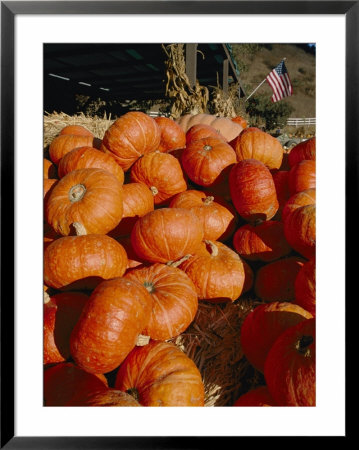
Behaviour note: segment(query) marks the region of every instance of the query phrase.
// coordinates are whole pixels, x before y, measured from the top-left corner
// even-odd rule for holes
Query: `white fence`
[[[316,118],[291,118],[287,119],[287,125],[294,126],[296,127],[301,126],[316,125]]]

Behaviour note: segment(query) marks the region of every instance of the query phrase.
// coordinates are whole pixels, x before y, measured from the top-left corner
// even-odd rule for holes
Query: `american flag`
[[[290,79],[285,65],[283,60],[267,75],[266,79],[270,86],[273,92],[272,101],[276,102],[280,100],[285,97],[292,95],[293,91]]]

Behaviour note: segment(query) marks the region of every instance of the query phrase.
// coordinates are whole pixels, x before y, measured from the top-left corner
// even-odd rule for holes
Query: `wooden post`
[[[227,59],[226,58],[223,62],[223,77],[222,86],[224,93],[228,94],[228,83],[229,65],[229,60]]]
[[[186,44],[186,74],[188,77],[192,88],[196,85],[197,71],[197,45],[199,45],[195,43],[195,44],[191,43],[193,44]]]

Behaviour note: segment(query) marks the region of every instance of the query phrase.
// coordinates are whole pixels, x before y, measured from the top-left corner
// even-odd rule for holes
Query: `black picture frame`
[[[14,395],[14,284],[15,280],[14,267],[14,88],[14,59],[15,16],[19,14],[181,14],[332,14],[345,15],[346,31],[346,176],[345,184],[346,192],[346,235],[350,236],[354,235],[355,222],[348,220],[349,201],[357,203],[358,185],[358,144],[357,133],[359,122],[359,91],[358,87],[359,72],[359,1],[198,1],[5,1],[1,2],[1,193],[1,365],[1,448],[12,449],[63,449],[168,448],[200,448],[205,446],[218,444],[216,437],[130,437],[37,437],[15,436],[14,432],[15,418]],[[354,248],[346,243],[345,260],[347,268]],[[346,292],[351,291],[353,281],[346,270]],[[220,437],[221,443],[226,445],[226,438]]]

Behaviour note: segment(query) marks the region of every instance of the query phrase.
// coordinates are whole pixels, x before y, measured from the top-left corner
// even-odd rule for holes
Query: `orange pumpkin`
[[[241,343],[242,349],[247,359],[253,367],[262,372],[264,371],[264,366],[266,358],[270,349],[278,337],[288,328],[302,321],[314,317],[310,313],[297,305],[287,302],[270,302],[272,303],[258,305],[254,310],[247,315],[241,327]]]
[[[231,197],[234,205],[240,216],[248,222],[254,222],[270,220],[277,212],[279,205],[277,198],[274,181],[269,169],[261,162],[255,159],[248,159],[241,161],[233,166],[230,172],[229,182]]]
[[[292,249],[286,240],[284,234],[284,228],[283,223],[276,221],[267,221],[255,226],[248,224],[241,226],[235,233],[233,239],[233,246],[240,256],[251,261],[259,261],[270,262],[280,258],[289,254]]]
[[[59,177],[61,178],[73,170],[88,168],[99,168],[107,171],[113,174],[119,181],[122,185],[124,182],[124,173],[122,169],[111,156],[92,147],[79,147],[66,154],[59,162],[58,169]]]
[[[282,215],[282,219],[284,223],[288,215],[296,209],[302,206],[311,205],[316,204],[316,188],[311,188],[306,190],[299,192],[293,195],[288,199],[283,208]]]
[[[87,129],[84,127],[80,125],[67,125],[69,126],[65,126],[60,132],[59,135],[80,135],[93,136],[92,132],[91,132]]]
[[[314,258],[307,262],[306,262],[300,270],[296,278],[295,283],[295,303],[310,312],[314,317],[316,313],[316,265],[315,258]]]
[[[46,285],[58,289],[93,289],[99,282],[104,280],[122,276],[126,270],[127,264],[127,256],[123,247],[117,241],[106,235],[86,235],[82,236],[69,236],[56,239],[46,247],[44,254],[44,281]]]
[[[285,301],[289,302],[295,300],[294,283],[299,272],[305,261],[303,258],[295,256],[291,256],[266,264],[260,268],[257,273],[254,287],[256,295],[265,302],[281,301]]]
[[[314,160],[315,162],[316,156],[316,138],[314,137],[304,141],[298,144],[292,148],[288,156],[288,160],[290,167],[294,166],[299,162],[303,160]]]
[[[227,246],[219,242],[206,241],[198,250],[198,251],[186,260],[179,266],[189,277],[193,282],[196,288],[199,299],[214,302],[235,301],[242,293],[245,280],[245,271],[243,263],[238,255],[231,249]]]
[[[312,160],[302,160],[296,164],[290,169],[288,181],[291,194],[292,195],[305,190],[316,187],[316,162]]]
[[[71,334],[70,343],[71,354],[76,364],[81,368],[91,373],[107,373],[118,367],[128,354],[135,346],[139,335],[148,323],[152,305],[152,299],[145,287],[136,281],[120,277],[100,283],[92,293],[82,312],[80,317]]]
[[[293,249],[308,259],[315,257],[316,247],[316,205],[312,204],[299,207],[290,213],[286,218],[284,222],[284,232],[286,239]]]
[[[45,206],[45,216],[47,221],[57,233],[65,236],[74,233],[72,225],[75,222],[79,222],[85,227],[87,234],[105,234],[117,226],[122,217],[123,211],[123,200],[122,185],[114,175],[102,169],[92,168],[86,168],[73,171],[61,178],[53,188],[47,199]]]
[[[136,161],[131,168],[131,181],[146,184],[151,191],[154,197],[154,203],[157,205],[162,205],[177,193],[185,191],[187,187],[180,164],[176,158],[170,154],[157,151],[145,155]]]
[[[75,325],[89,296],[79,292],[69,292],[67,293],[61,293],[51,296],[45,295],[44,310],[43,318],[44,324],[44,331],[43,335],[44,347],[43,356],[44,360],[44,364],[57,363],[62,362],[70,357],[70,337],[72,330]]]
[[[44,158],[43,162],[44,168],[43,166],[44,174],[44,179],[56,179],[57,177],[57,171],[56,167],[52,162],[45,158]]]
[[[142,284],[151,295],[153,302],[149,322],[141,333],[156,340],[165,340],[170,339],[184,332],[193,320],[198,308],[198,300],[195,287],[189,277],[181,270],[177,268],[162,264],[157,263],[150,266],[132,270],[124,277],[131,280],[135,280]]]
[[[161,208],[148,213],[137,220],[131,233],[131,240],[132,246],[138,256],[143,259],[150,262],[160,262],[164,263],[177,260],[188,254],[194,253],[201,244],[203,237],[203,228],[201,222],[194,213],[190,210],[182,208]]]
[[[251,132],[241,133],[231,144],[236,153],[237,159],[239,161],[247,159],[256,159],[262,162],[267,167],[270,169],[278,169],[281,167],[283,156],[283,148],[279,141],[269,134],[258,129]]]
[[[161,138],[160,139],[160,143],[157,149],[162,152],[166,152],[172,150],[180,149],[186,146],[186,135],[182,129],[173,119],[165,117],[157,117],[153,120],[155,120],[160,129]]]
[[[88,147],[93,147],[94,139],[92,135],[75,135],[63,134],[54,138],[51,143],[49,147],[49,152],[50,158],[53,163],[57,165],[63,156],[75,148],[87,146]]]
[[[189,114],[181,116],[181,117],[175,121],[181,126],[185,133],[194,125],[199,124],[203,124],[208,125],[212,127],[218,131],[226,140],[228,142],[232,140],[239,135],[243,128],[242,126],[228,118],[223,117],[219,117],[208,114],[202,113],[200,114]]]
[[[219,138],[223,140],[223,141],[227,141],[226,140],[220,133],[220,132],[213,127],[209,125],[203,124],[196,124],[198,125],[193,125],[186,133],[186,145],[188,145],[193,141],[201,139],[210,137]]]
[[[218,138],[209,137],[190,142],[183,152],[181,158],[182,165],[189,178],[195,183],[201,186],[210,186],[221,181],[220,176],[225,174],[224,170],[236,162],[236,155],[230,145]]]
[[[266,359],[264,370],[264,375],[270,394],[278,404],[288,406],[316,406],[316,375],[315,364],[316,360],[315,339],[315,317],[301,322],[289,328],[280,335],[271,348]]]
[[[116,377],[115,388],[130,394],[143,406],[204,406],[204,387],[201,375],[194,362],[172,343],[151,341],[148,345],[134,348],[121,365]]]
[[[267,407],[278,406],[274,400],[271,396],[267,387],[268,386],[261,386],[251,390],[244,394],[235,402],[233,406],[240,407],[247,407],[245,406],[253,407],[258,406],[263,407]]]
[[[232,207],[229,205],[224,206],[225,202],[221,204],[217,203],[213,196],[208,196],[203,192],[195,190],[187,190],[173,197],[169,206],[177,208],[187,208],[194,212],[201,221],[204,229],[204,239],[211,240],[226,240],[233,234],[236,223],[236,214]]]
[[[118,118],[109,128],[105,133],[102,141],[101,148],[104,151],[111,154],[124,171],[127,171],[138,158],[147,153],[157,150],[160,144],[161,133],[160,129],[155,120],[146,114],[138,111],[131,111]]]

